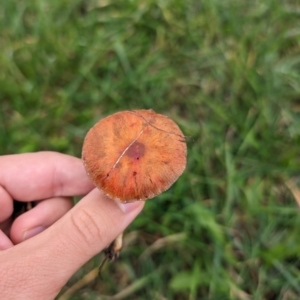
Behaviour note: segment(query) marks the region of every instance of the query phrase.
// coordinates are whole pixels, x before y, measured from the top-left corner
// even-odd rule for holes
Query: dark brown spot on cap
[[[126,152],[126,155],[136,160],[138,160],[142,157],[144,156],[145,152],[145,148],[144,144],[143,144],[139,142],[135,141],[128,149]]]

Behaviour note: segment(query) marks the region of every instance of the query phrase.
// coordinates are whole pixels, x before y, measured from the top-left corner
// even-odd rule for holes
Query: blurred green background
[[[106,265],[102,279],[84,286],[69,299],[107,299],[103,295],[116,295],[112,299],[300,299],[300,220],[297,200],[300,205],[299,175],[300,163],[300,7],[299,1],[255,0],[139,0],[124,1],[102,0],[35,0],[21,1],[1,1],[0,14],[0,154],[47,150],[52,150],[80,157],[83,139],[88,129],[102,117],[124,109],[149,108],[169,116],[177,122],[188,139],[188,165],[184,174],[172,188],[155,199],[148,201],[143,212],[128,229],[123,253],[115,263]],[[65,290],[98,265],[102,258],[101,254],[87,264],[73,276]]]

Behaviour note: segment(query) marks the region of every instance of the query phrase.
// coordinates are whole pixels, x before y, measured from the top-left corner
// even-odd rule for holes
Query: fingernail
[[[117,202],[117,203],[120,208],[124,213],[128,213],[134,210],[139,206],[141,205],[140,201],[137,201],[129,203],[125,203]]]
[[[23,233],[23,241],[32,237],[40,233],[46,229],[47,228],[43,226],[39,226],[28,230]]]

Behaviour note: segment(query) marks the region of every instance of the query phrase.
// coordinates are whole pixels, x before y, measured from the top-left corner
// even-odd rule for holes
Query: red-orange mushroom
[[[125,203],[152,198],[169,188],[175,182],[185,169],[187,152],[185,138],[178,126],[172,120],[166,116],[156,113],[152,110],[136,110],[132,111],[125,111],[116,113],[101,120],[92,127],[87,134],[84,142],[82,154],[85,168],[89,176],[93,183],[111,198]]]
[[[94,184],[112,199],[125,203],[152,198],[166,190],[175,182],[185,169],[187,151],[185,138],[178,126],[172,120],[166,116],[156,113],[152,110],[136,110],[132,111],[125,111],[116,113],[101,120],[92,127],[87,134],[84,141],[82,155],[85,168],[90,178]],[[106,257],[103,263],[108,259],[113,261],[118,255],[122,246],[122,233],[105,251]],[[103,265],[101,263],[100,270]]]

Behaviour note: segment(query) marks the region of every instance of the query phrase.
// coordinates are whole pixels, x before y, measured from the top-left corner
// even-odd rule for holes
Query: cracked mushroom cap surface
[[[152,198],[166,190],[175,182],[185,169],[187,150],[185,138],[178,126],[171,119],[166,116],[156,113],[152,110],[134,110],[119,112],[104,118],[97,123],[88,131],[83,144],[82,157],[87,174],[95,185],[111,198],[125,203]]]

